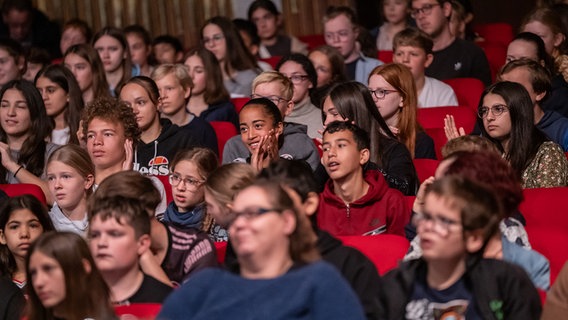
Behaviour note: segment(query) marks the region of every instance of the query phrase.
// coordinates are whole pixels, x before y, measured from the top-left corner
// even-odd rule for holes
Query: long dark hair
[[[61,268],[65,277],[65,298],[62,303],[61,309],[67,319],[83,319],[87,318],[100,319],[117,319],[111,304],[110,291],[98,270],[85,240],[78,235],[70,232],[48,232],[41,235],[30,247],[26,262],[26,275],[31,284],[28,291],[29,295],[27,315],[29,320],[44,319],[54,319],[53,310],[44,307],[33,287],[33,276],[30,271],[30,258],[34,252],[39,252],[57,261]]]
[[[0,100],[4,97],[5,92],[10,89],[15,89],[21,92],[26,101],[30,116],[30,126],[28,130],[29,135],[23,144],[17,160],[18,164],[25,165],[26,169],[36,176],[40,177],[44,170],[45,161],[46,139],[49,135],[52,128],[47,116],[43,100],[39,92],[32,83],[24,80],[14,80],[7,83],[0,91]],[[0,165],[0,183],[6,183],[6,168]],[[0,125],[0,141],[7,143],[9,138]]]
[[[369,134],[370,140],[370,160],[382,167],[388,166],[384,161],[383,155],[385,150],[385,145],[398,141],[392,133],[376,107],[370,92],[367,87],[360,83],[355,81],[340,83],[333,86],[328,93],[327,97],[331,99],[338,113],[344,118],[354,122]],[[325,114],[323,114],[322,119],[325,123]]]
[[[55,230],[53,224],[48,214],[47,209],[38,199],[31,195],[26,194],[24,195],[18,196],[6,199],[0,206],[0,230],[5,233],[6,224],[7,224],[13,212],[17,210],[27,209],[35,215],[42,227],[44,232]],[[0,244],[0,275],[11,277],[13,273],[17,271],[17,266],[14,257],[6,245]]]
[[[190,57],[195,56],[199,57],[202,61],[206,75],[206,86],[204,94],[204,102],[210,105],[230,100],[230,95],[223,83],[223,76],[215,55],[205,48],[203,47],[198,47],[189,51],[186,56],[184,62]]]
[[[82,111],[84,107],[84,103],[82,97],[82,93],[76,80],[72,72],[62,65],[50,65],[40,71],[36,76],[34,82],[37,86],[37,82],[40,77],[45,77],[60,86],[68,95],[68,102],[64,112],[64,117],[66,125],[69,127],[70,137],[69,143],[80,144],[75,133],[78,131]],[[54,126],[53,119],[52,120],[52,126]]]
[[[491,94],[495,94],[501,96],[507,105],[511,124],[510,140],[508,146],[508,150],[505,150],[499,141],[491,137],[485,129],[482,118],[478,118],[477,122],[482,134],[494,143],[500,151],[504,153],[506,159],[511,165],[520,178],[523,171],[530,163],[538,151],[542,143],[548,140],[546,136],[534,126],[534,121],[533,104],[529,95],[525,88],[521,85],[517,83],[506,81],[494,83],[484,90],[478,105],[478,111],[483,105],[483,101],[486,95]]]
[[[254,57],[246,48],[242,39],[239,34],[237,29],[233,24],[231,20],[225,17],[217,16],[206,21],[201,29],[200,35],[203,40],[203,31],[206,26],[210,24],[217,25],[223,33],[226,43],[226,53],[224,69],[225,73],[230,76],[233,71],[239,71],[251,69],[259,71],[258,66]]]
[[[118,41],[122,46],[125,53],[125,58],[123,58],[122,64],[123,74],[121,80],[117,84],[115,88],[120,88],[126,81],[132,77],[132,71],[133,67],[130,54],[128,42],[127,41],[125,35],[122,30],[114,27],[109,27],[107,26],[102,29],[93,36],[92,44],[93,48],[95,44],[102,36],[106,35],[111,37]]]

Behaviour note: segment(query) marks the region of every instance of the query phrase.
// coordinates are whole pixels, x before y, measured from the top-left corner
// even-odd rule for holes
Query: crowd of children
[[[120,306],[161,305],[157,319],[379,319],[540,319],[556,319],[568,310],[567,267],[551,283],[551,267],[546,257],[532,248],[522,212],[523,188],[568,187],[568,71],[567,30],[554,6],[541,4],[523,20],[494,83],[483,51],[472,42],[470,3],[465,0],[383,0],[382,24],[369,32],[360,26],[354,9],[342,5],[326,8],[322,24],[324,45],[310,49],[296,37],[282,33],[283,15],[271,0],[254,0],[248,9],[248,20],[218,16],[207,19],[199,31],[200,43],[188,51],[174,35],[152,36],[143,26],[106,27],[93,33],[88,24],[77,18],[64,23],[59,48],[40,44],[35,24],[28,35],[11,32],[0,40],[0,319],[120,319]],[[471,134],[457,127],[452,115],[441,120],[448,140],[435,175],[420,182],[414,165],[417,159],[436,160],[435,142],[420,125],[419,108],[458,105],[456,94],[443,80],[458,77],[478,78],[487,86],[477,103],[477,125]],[[404,262],[382,277],[369,257],[341,242],[346,237],[372,237],[384,234],[406,237],[411,243]],[[29,0],[5,0],[1,6],[3,23],[10,29],[21,12],[42,17]],[[1,188],[5,184],[33,184],[46,196],[37,198],[27,194],[9,197]],[[225,121],[237,133],[220,146],[215,125]],[[393,51],[393,63],[383,64],[376,51]],[[260,59],[281,57],[274,70]],[[544,309],[538,293],[551,290]],[[232,98],[251,98],[237,109]]]

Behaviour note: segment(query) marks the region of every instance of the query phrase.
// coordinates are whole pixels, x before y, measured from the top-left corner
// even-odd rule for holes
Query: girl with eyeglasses
[[[358,320],[365,319],[361,305],[345,280],[339,274],[336,269],[320,261],[320,256],[316,248],[317,239],[307,218],[294,203],[292,196],[276,181],[260,180],[238,192],[233,202],[232,210],[235,216],[229,228],[229,236],[238,260],[239,266],[238,270],[228,270],[216,268],[210,268],[197,274],[167,298],[157,318],[166,320],[181,319],[213,319],[223,315],[231,315],[231,319],[309,319],[322,320],[349,319]]]
[[[203,46],[214,54],[221,68],[225,87],[230,94],[235,97],[240,96],[249,96],[251,93],[251,86],[253,79],[261,72],[254,57],[246,48],[238,31],[231,21],[231,20],[225,17],[217,16],[206,21],[200,32]]]
[[[535,188],[564,186],[568,185],[568,161],[561,147],[547,138],[534,124],[533,104],[529,95],[525,88],[520,84],[506,81],[497,83],[485,89],[479,102],[477,123],[483,136],[492,141],[503,154],[504,159],[508,161],[521,179],[524,188]]]
[[[207,148],[199,147],[178,152],[171,163],[169,181],[172,188],[173,201],[168,206],[161,220],[165,223],[184,228],[192,228],[201,230],[209,234],[211,239],[215,241],[219,238],[223,238],[222,233],[211,216],[207,213],[207,209],[205,204],[204,185],[208,177],[218,166],[219,161],[214,152]]]
[[[291,113],[286,116],[286,121],[306,125],[308,129],[307,134],[312,138],[319,138],[321,134],[317,133],[321,126],[321,111],[311,102],[310,94],[317,84],[317,75],[314,66],[307,56],[297,53],[293,53],[282,58],[276,66],[276,70],[291,80],[294,87],[292,100],[294,103],[294,107]]]
[[[389,127],[391,131],[397,138],[401,142],[407,147],[413,158],[421,158],[436,159],[434,144],[432,138],[427,135],[417,120],[417,106],[418,102],[416,86],[411,71],[405,65],[392,63],[379,66],[374,69],[369,75],[368,84],[376,106],[379,112]]]

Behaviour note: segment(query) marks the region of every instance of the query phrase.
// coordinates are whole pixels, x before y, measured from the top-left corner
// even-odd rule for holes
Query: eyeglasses
[[[183,178],[178,174],[174,173],[169,176],[169,181],[172,186],[177,186],[183,181],[184,185],[187,187],[191,187],[195,189],[196,189],[202,185],[205,181],[203,180],[199,180],[191,177]]]
[[[415,8],[411,10],[411,16],[414,20],[420,14],[429,15],[431,14],[432,10],[435,6],[440,6],[439,2],[434,4],[427,4],[420,8]]]
[[[326,32],[324,35],[325,39],[329,40],[327,41],[342,40],[346,40],[351,34],[352,33],[351,30],[341,30],[337,32]]]
[[[256,94],[252,94],[250,97],[252,98],[250,99],[265,98],[271,101],[275,104],[277,105],[282,101],[286,102],[290,101],[286,99],[278,96],[263,96]]]
[[[293,75],[288,77],[288,79],[290,79],[293,84],[298,84],[307,79],[308,79],[308,75]]]
[[[258,207],[260,208],[246,208],[245,210],[241,211],[232,211],[233,219],[233,221],[237,219],[238,217],[242,217],[248,220],[252,219],[265,214],[267,213],[274,212],[280,213],[280,210],[275,208],[264,208]]]
[[[397,90],[395,90],[377,89],[373,90],[369,88],[369,90],[373,96],[377,99],[384,99],[386,95],[390,94],[391,93],[397,92]]]
[[[213,42],[218,43],[223,39],[224,39],[224,35],[222,34],[217,34],[209,38],[203,38],[202,41],[204,45],[207,45]]]
[[[417,213],[414,217],[414,221],[416,225],[427,222],[432,223],[433,230],[441,236],[446,237],[449,233],[451,228],[455,226],[459,226],[460,222],[448,218],[437,216],[432,216],[431,214],[423,212],[425,213]]]
[[[506,105],[498,104],[491,107],[489,107],[483,106],[479,108],[477,114],[479,118],[483,119],[487,117],[489,113],[490,110],[492,114],[492,115],[496,117],[500,116],[502,114],[507,111],[508,111],[508,107]]]

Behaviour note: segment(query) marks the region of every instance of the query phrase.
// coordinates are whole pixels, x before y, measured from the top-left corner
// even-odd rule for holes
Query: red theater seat
[[[237,135],[237,131],[233,123],[226,121],[211,121],[209,122],[215,131],[217,138],[218,143],[219,159],[222,164],[222,158],[224,147],[227,141],[234,136]]]
[[[13,197],[26,194],[29,194],[37,198],[43,204],[47,205],[46,199],[45,195],[40,187],[36,185],[32,184],[0,184],[0,189],[4,191],[9,197]]]
[[[169,175],[157,175],[153,177],[155,177],[158,178],[163,185],[165,190],[167,203],[168,204],[173,201],[172,187],[169,181]]]
[[[311,50],[326,44],[324,36],[321,34],[312,34],[310,35],[298,36],[298,39],[302,42],[306,43],[308,46],[308,50],[312,51]]]
[[[525,189],[523,192],[525,199],[520,206],[520,211],[524,216],[526,220],[526,229],[532,247],[549,259],[551,272],[551,284],[555,279],[566,261],[568,261],[568,237],[568,210],[564,200],[568,198],[568,187],[559,187],[557,188],[545,188]]]
[[[421,183],[425,180],[431,176],[434,176],[436,170],[440,162],[439,160],[427,159],[413,159],[413,161],[420,183]]]
[[[451,79],[447,79],[442,81],[451,86],[455,93],[460,106],[467,106],[471,108],[474,112],[477,112],[478,103],[485,88],[484,84],[479,79],[473,78],[455,78]]]
[[[386,63],[391,63],[393,60],[393,51],[387,50],[380,50],[377,55],[378,59],[383,62]]]
[[[215,247],[216,251],[217,259],[218,263],[222,265],[224,262],[225,257],[228,243],[226,242],[214,242]]]
[[[488,60],[491,71],[493,81],[495,81],[497,75],[502,66],[505,64],[507,50],[507,46],[500,43],[490,42],[480,42],[476,44],[478,44],[483,50]]]
[[[260,60],[265,62],[271,65],[271,67],[275,70],[278,63],[281,59],[283,57],[279,56],[271,56],[273,57],[265,58],[261,58]]]
[[[357,249],[367,256],[375,265],[381,276],[397,266],[398,264],[403,258],[409,247],[409,243],[407,239],[401,236],[388,234],[380,234],[382,235],[370,236],[344,236],[338,237],[346,246],[350,246]]]
[[[457,127],[463,127],[466,133],[470,133],[474,127],[477,119],[475,114],[469,107],[457,106],[451,106],[449,107],[443,107],[421,108],[418,109],[418,121],[425,130],[428,135],[434,140],[437,159],[442,159],[441,151],[442,147],[446,144],[447,140],[444,129],[444,119],[446,115],[453,115]]]
[[[511,25],[507,23],[485,23],[481,24],[477,24],[473,26],[473,30],[486,40],[486,42],[492,42],[501,44],[507,46],[512,40],[514,36],[513,29]]]
[[[155,319],[159,312],[161,308],[161,304],[155,303],[134,303],[129,305],[117,306],[115,308],[115,313],[122,319],[133,319],[146,320]]]
[[[241,97],[237,98],[231,98],[231,101],[233,104],[237,113],[240,113],[241,110],[244,106],[250,99],[249,97]]]

